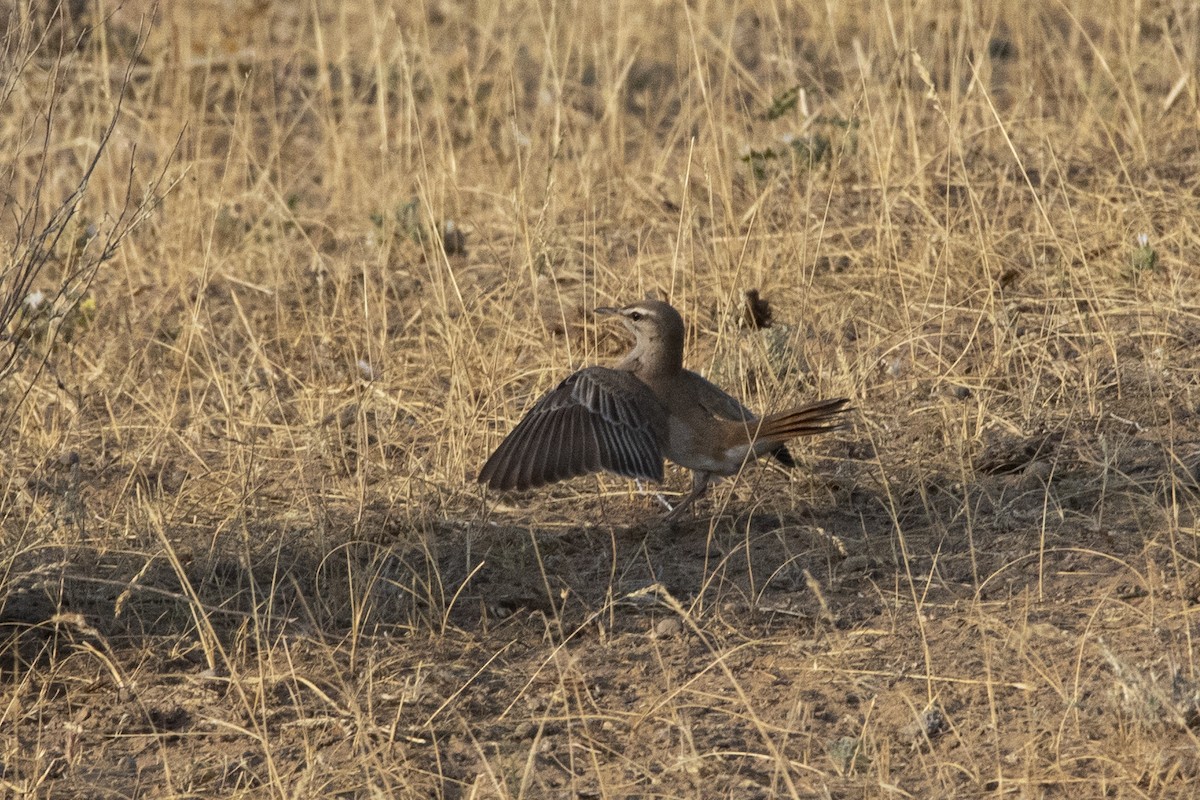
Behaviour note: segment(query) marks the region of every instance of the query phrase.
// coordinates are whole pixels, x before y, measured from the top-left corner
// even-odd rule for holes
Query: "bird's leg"
[[[664,508],[668,512],[672,512],[673,508],[662,493],[655,491],[654,493],[654,497]],[[635,478],[635,483],[640,493],[645,493],[648,491],[646,487],[640,479]]]
[[[677,520],[683,511],[689,507],[695,500],[701,497],[706,493],[710,479],[710,473],[702,471],[695,471],[693,474],[693,487],[691,492],[667,514],[664,520],[670,522]]]

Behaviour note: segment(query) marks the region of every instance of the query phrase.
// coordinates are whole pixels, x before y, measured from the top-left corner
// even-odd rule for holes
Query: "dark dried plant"
[[[3,68],[0,72],[0,108],[9,107],[13,94],[25,81],[40,80],[46,88],[38,119],[25,126],[40,133],[38,151],[33,155],[37,175],[25,197],[5,189],[0,195],[0,219],[9,221],[0,232],[0,240],[9,242],[0,273],[0,388],[24,367],[30,370],[22,388],[11,395],[0,413],[0,429],[7,429],[38,378],[45,372],[55,373],[51,359],[57,342],[66,326],[60,323],[75,317],[102,265],[117,255],[123,241],[151,216],[172,184],[165,184],[166,170],[176,152],[173,148],[140,197],[135,197],[136,143],[131,153],[119,210],[104,212],[101,225],[81,223],[80,208],[88,194],[90,183],[111,142],[146,40],[147,26],[141,28],[115,93],[112,109],[71,190],[60,201],[46,198],[51,154],[61,146],[54,138],[62,100],[92,28],[84,27],[72,36],[60,5],[36,31],[37,21],[10,19],[0,47]],[[24,161],[19,146],[3,168],[4,186],[18,186],[17,173]],[[63,267],[48,290],[36,289],[51,263]],[[42,58],[51,29],[59,33],[50,56]]]

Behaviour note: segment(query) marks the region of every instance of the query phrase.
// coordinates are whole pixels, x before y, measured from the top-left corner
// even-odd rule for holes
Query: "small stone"
[[[682,631],[683,627],[681,622],[675,615],[661,620],[653,627],[652,638],[659,639],[664,639],[673,638],[679,635]]]
[[[931,705],[915,720],[905,728],[905,733],[915,740],[914,744],[918,744],[935,739],[950,730],[950,723],[942,709],[936,705]]]

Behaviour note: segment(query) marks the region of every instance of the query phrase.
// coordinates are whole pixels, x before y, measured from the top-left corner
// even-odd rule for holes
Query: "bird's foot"
[[[661,492],[654,492],[653,495],[656,501],[669,513],[673,512],[674,508]],[[635,484],[640,492],[644,494],[648,491],[646,487],[640,479],[635,479]]]
[[[706,473],[696,472],[694,476],[694,483],[692,491],[679,502],[665,517],[664,521],[673,524],[680,518],[685,510],[689,509],[695,501],[706,494],[710,476]]]
[[[687,498],[673,508],[664,502],[669,512],[664,516],[663,521],[668,523],[673,524],[679,521],[683,514],[691,505],[692,498]]]

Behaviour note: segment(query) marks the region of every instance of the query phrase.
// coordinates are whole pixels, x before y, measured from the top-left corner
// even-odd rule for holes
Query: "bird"
[[[705,493],[714,478],[736,475],[747,461],[759,456],[770,456],[788,468],[796,464],[785,444],[791,439],[844,428],[849,398],[828,399],[759,417],[731,395],[683,365],[685,330],[683,319],[675,308],[661,300],[647,299],[622,307],[596,307],[596,315],[617,317],[634,337],[633,347],[615,367],[590,366],[573,373],[538,400],[483,464],[476,480],[494,490],[526,490],[573,477],[603,471],[639,480],[664,481],[664,458],[693,472],[692,489],[665,517],[672,522]]]

